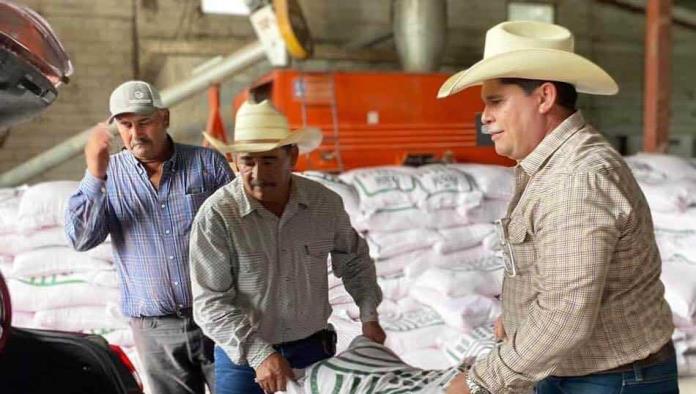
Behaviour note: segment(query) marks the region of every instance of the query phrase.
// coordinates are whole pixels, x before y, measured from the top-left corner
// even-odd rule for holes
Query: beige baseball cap
[[[162,109],[166,108],[163,104],[158,90],[148,83],[143,81],[133,80],[124,83],[119,86],[111,93],[110,100],[110,116],[107,122],[111,123],[116,115],[128,113],[132,113],[144,115],[149,114],[158,109]]]

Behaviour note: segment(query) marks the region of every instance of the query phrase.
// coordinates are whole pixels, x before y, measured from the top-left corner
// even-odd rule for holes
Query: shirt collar
[[[176,170],[180,155],[177,145],[173,140],[169,134],[167,134],[167,139],[168,143],[172,145],[172,153],[170,157],[164,162],[163,166],[163,170],[167,170],[174,171]],[[123,150],[127,160],[130,164],[134,166],[139,173],[145,172],[145,170],[141,162],[135,157],[131,151],[124,147]]]
[[[260,202],[247,194],[244,188],[243,181],[240,176],[233,180],[238,182],[239,192],[239,198],[237,199],[240,209],[241,216],[244,217],[250,214],[256,210],[265,209]],[[291,175],[290,196],[286,208],[292,206],[304,207],[305,208],[309,206],[308,199],[304,188],[298,187],[298,183],[301,183],[300,177],[294,174]]]
[[[578,110],[567,118],[542,140],[536,148],[525,158],[517,163],[530,177],[536,174],[559,147],[571,136],[580,129],[585,126],[585,120],[580,110]]]

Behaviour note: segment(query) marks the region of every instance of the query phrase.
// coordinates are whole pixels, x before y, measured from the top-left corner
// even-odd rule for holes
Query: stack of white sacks
[[[308,172],[302,174],[322,183],[342,196],[353,225],[368,240],[385,299],[379,310],[382,323],[388,336],[387,345],[409,364],[429,369],[453,366],[465,358],[472,359],[490,351],[494,345],[491,322],[500,314],[499,296],[503,277],[502,263],[496,251],[497,241],[492,222],[504,216],[512,194],[514,182],[511,169],[498,166],[474,164],[427,165],[419,168],[379,167],[354,170],[337,176]],[[640,154],[626,158],[643,190],[653,213],[656,235],[663,261],[663,279],[677,329],[674,336],[681,376],[696,375],[696,161],[665,155]],[[335,311],[330,321],[339,329],[339,351],[345,348],[360,331],[358,311],[339,280],[330,275],[330,299]]]
[[[499,314],[503,266],[498,254],[493,221],[504,216],[514,183],[511,169],[499,166],[475,164],[448,164],[419,167],[378,167],[353,170],[337,176],[315,172],[301,173],[340,194],[353,225],[368,242],[384,297],[379,309],[381,323],[387,333],[387,346],[406,362],[417,367],[432,369],[445,368],[486,353],[493,347],[492,323]],[[0,190],[0,269],[9,281],[14,310],[14,325],[74,331],[103,333],[112,342],[124,346],[132,359],[137,362],[127,321],[118,312],[118,280],[111,262],[111,248],[108,242],[87,253],[73,252],[67,244],[63,230],[66,199],[77,187],[77,182],[50,182],[28,187]],[[651,206],[657,238],[663,261],[663,279],[677,329],[674,336],[681,376],[696,373],[696,162],[671,156],[642,154],[626,158]],[[329,274],[330,299],[334,312],[330,320],[339,333],[338,351],[344,350],[361,329],[358,310],[339,279]]]
[[[626,158],[642,189],[651,208],[656,236],[663,263],[662,281],[665,285],[665,296],[671,307],[677,328],[674,336],[675,346],[677,350],[680,375],[696,375],[696,160],[667,155],[649,154],[640,154]]]
[[[513,188],[511,169],[497,166],[470,164],[430,165],[417,168],[405,167],[378,167],[353,170],[337,176],[308,172],[302,174],[320,182],[341,195],[354,227],[366,238],[376,265],[378,280],[385,298],[379,309],[381,323],[387,334],[386,345],[410,365],[426,368],[443,368],[456,364],[467,351],[477,346],[460,346],[462,342],[469,343],[476,328],[484,327],[487,332],[500,312],[500,303],[496,297],[502,289],[502,263],[494,249],[497,243],[493,221],[503,216]],[[339,332],[338,351],[343,350],[360,331],[359,312],[339,280],[330,275],[330,298],[334,311],[331,322]]]
[[[0,189],[0,269],[7,280],[13,307],[13,326],[101,334],[110,342],[121,346],[136,363],[132,337],[127,321],[121,314],[119,308],[119,280],[112,262],[111,245],[108,241],[87,252],[76,252],[69,245],[64,228],[67,199],[78,188],[78,181],[57,181],[11,189]]]

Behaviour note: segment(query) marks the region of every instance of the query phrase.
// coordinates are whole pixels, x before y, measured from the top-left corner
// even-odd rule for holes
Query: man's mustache
[[[276,183],[274,182],[255,181],[254,182],[253,180],[250,184],[254,187],[272,187],[276,186]]]
[[[487,125],[486,126],[485,124],[481,126],[481,132],[484,134],[494,134],[500,131],[500,129],[496,127]]]
[[[131,140],[131,147],[138,145],[149,144],[152,142],[150,139],[142,138],[144,139],[137,139]]]

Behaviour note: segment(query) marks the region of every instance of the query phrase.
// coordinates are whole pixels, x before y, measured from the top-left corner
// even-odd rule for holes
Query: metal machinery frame
[[[275,70],[258,80],[235,97],[232,110],[234,114],[242,102],[250,98],[257,102],[267,98],[287,117],[291,128],[319,127],[325,136],[322,145],[316,150],[300,157],[296,170],[313,170],[339,172],[358,167],[404,164],[408,158],[418,157],[445,161],[470,162],[509,165],[515,164],[508,159],[497,155],[490,140],[478,132],[477,117],[483,109],[479,89],[470,89],[455,96],[439,100],[435,98],[437,90],[449,75],[441,73],[365,72],[306,72],[294,70]]]

